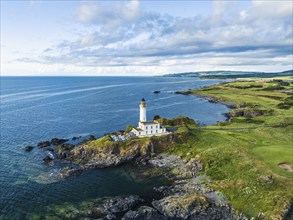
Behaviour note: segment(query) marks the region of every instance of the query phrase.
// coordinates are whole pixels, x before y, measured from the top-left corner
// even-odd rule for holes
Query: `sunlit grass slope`
[[[170,153],[174,153],[191,157],[197,156],[205,163],[205,172],[214,180],[213,186],[224,193],[233,207],[241,211],[251,217],[263,217],[266,219],[282,219],[285,212],[292,203],[293,193],[293,173],[286,170],[278,166],[281,163],[293,164],[293,132],[292,91],[293,87],[291,83],[280,81],[259,81],[239,81],[222,84],[204,88],[199,90],[188,91],[188,94],[195,94],[213,97],[220,101],[233,102],[238,104],[237,108],[232,110],[232,112],[261,112],[260,116],[251,116],[249,114],[242,116],[234,115],[229,122],[223,122],[218,125],[201,128],[189,128],[190,135],[186,144],[170,148]]]

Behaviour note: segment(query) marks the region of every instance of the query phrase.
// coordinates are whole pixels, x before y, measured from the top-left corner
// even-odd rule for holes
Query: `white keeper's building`
[[[159,136],[162,135],[169,133],[166,130],[166,128],[162,126],[156,121],[147,121],[146,112],[146,102],[144,98],[141,100],[140,107],[140,119],[137,128],[133,128],[131,132],[135,134],[138,137]]]

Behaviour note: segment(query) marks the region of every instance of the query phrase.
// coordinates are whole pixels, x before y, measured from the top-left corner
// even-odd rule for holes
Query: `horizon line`
[[[287,70],[277,71],[271,71],[273,72],[267,71],[256,71],[228,70],[214,70],[194,71],[186,71],[182,72],[170,73],[150,75],[9,75],[3,74],[5,75],[0,74],[0,77],[152,77],[168,75],[174,75],[178,74],[187,73],[214,72],[231,72],[256,73],[278,73],[290,71],[293,71],[293,69],[285,69]]]

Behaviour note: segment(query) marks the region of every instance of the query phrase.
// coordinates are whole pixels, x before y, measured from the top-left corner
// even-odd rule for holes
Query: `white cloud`
[[[89,22],[95,19],[100,13],[99,7],[96,5],[92,5],[86,4],[88,5],[83,5],[78,9],[77,13],[77,17],[79,21],[84,22]]]
[[[138,17],[139,15],[139,5],[140,5],[138,0],[133,0],[128,2],[127,2],[123,5],[121,9],[122,11],[123,16],[121,16],[127,20],[132,20]]]
[[[44,65],[44,71],[53,72],[54,65],[65,73],[72,71],[75,66],[79,73],[90,74],[161,74],[171,72],[202,70],[214,70],[218,69],[237,70],[274,71],[292,68],[292,50],[292,17],[288,16],[289,12],[283,5],[279,6],[274,5],[276,12],[271,16],[273,4],[262,2],[253,3],[249,8],[237,11],[237,16],[226,16],[235,2],[231,1],[215,1],[213,16],[202,18],[196,16],[183,18],[151,12],[141,11],[138,0],[121,3],[111,3],[111,7],[100,4],[83,4],[78,8],[77,18],[83,25],[75,40],[65,40],[57,45],[49,45],[42,55],[18,60],[24,67],[32,63],[38,65]],[[263,8],[268,11],[262,12]],[[220,22],[214,23],[215,19]],[[220,19],[225,17],[224,21]]]
[[[243,11],[242,13],[242,17],[245,17],[251,19],[272,19],[288,17],[292,17],[293,15],[293,4],[291,0],[262,0],[253,0],[251,6],[247,11]]]
[[[226,14],[227,10],[232,7],[235,4],[235,0],[231,0],[227,1],[228,0],[214,0],[213,3],[213,10],[212,21],[215,25],[215,23],[219,23]]]
[[[110,2],[111,5],[108,4],[104,5],[100,3],[101,4],[90,3],[92,4],[85,4],[81,5],[77,11],[77,19],[82,22],[87,23],[91,23],[107,25],[113,26],[116,25],[116,26],[124,22],[128,22],[133,20],[137,18],[139,16],[140,10],[140,5],[138,0],[134,0],[130,1],[127,1],[123,3],[114,3],[114,4]]]

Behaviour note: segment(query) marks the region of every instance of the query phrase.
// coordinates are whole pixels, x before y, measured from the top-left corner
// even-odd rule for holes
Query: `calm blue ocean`
[[[109,196],[136,194],[143,196],[147,196],[158,181],[148,180],[141,181],[132,177],[131,169],[127,167],[89,171],[79,176],[59,182],[50,181],[50,176],[61,167],[45,165],[42,161],[45,152],[37,148],[30,152],[23,151],[23,147],[27,145],[34,145],[40,141],[48,140],[54,137],[67,138],[92,134],[98,137],[106,133],[125,129],[129,124],[136,125],[139,118],[139,101],[144,97],[147,102],[147,115],[150,120],[155,114],[164,117],[175,117],[181,115],[189,116],[202,124],[212,124],[225,119],[224,113],[228,112],[228,108],[220,104],[210,103],[203,99],[193,96],[175,95],[175,91],[191,89],[218,83],[220,80],[201,80],[197,78],[131,77],[1,77],[1,110],[0,179],[1,199],[0,204],[1,218],[25,219],[32,213],[42,212],[48,205],[57,204],[62,204],[66,202],[79,202],[85,199]],[[161,94],[154,94],[153,90],[160,90]]]

